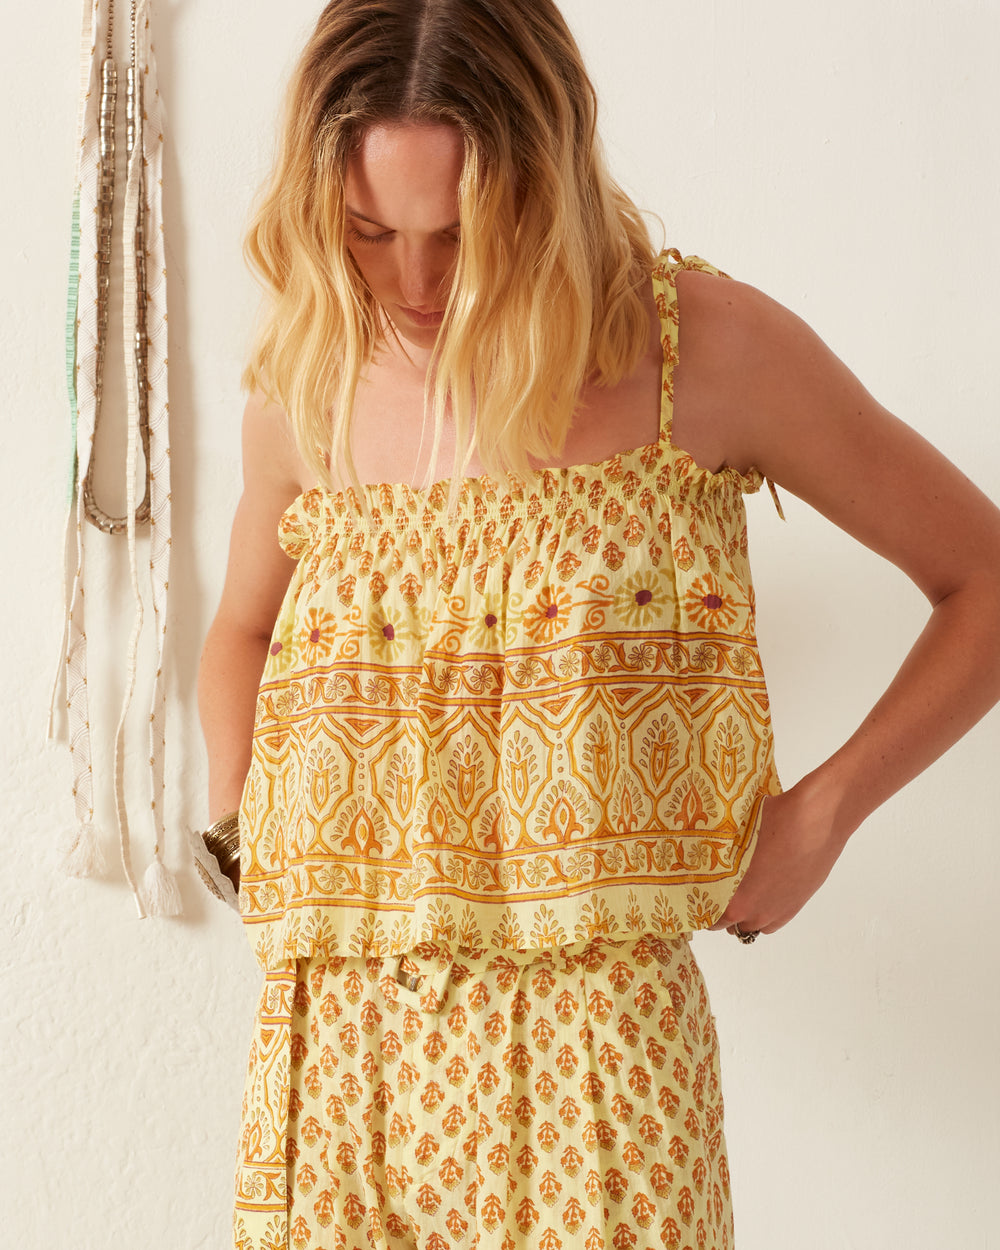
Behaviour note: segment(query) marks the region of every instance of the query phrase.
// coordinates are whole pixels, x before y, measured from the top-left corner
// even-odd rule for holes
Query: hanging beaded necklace
[[[126,536],[133,606],[133,624],[126,657],[125,685],[114,747],[114,797],[123,869],[140,915],[179,913],[178,888],[162,863],[164,714],[163,658],[170,548],[170,486],[168,424],[166,286],[162,215],[162,127],[154,57],[149,38],[151,0],[131,0],[131,52],[126,91],[126,178],[122,225],[124,361],[128,416],[125,516],[112,517],[97,504],[94,488],[94,442],[103,402],[111,301],[111,259],[113,251],[118,73],[114,58],[114,0],[84,0],[78,150],[67,311],[66,361],[73,434],[73,455],[66,539],[67,570],[65,630],[49,721],[49,736],[54,736],[57,709],[65,707],[65,734],[71,751],[77,826],[69,840],[65,867],[75,875],[89,876],[101,870],[101,843],[94,826],[94,788],[87,680],[87,640],[84,617],[85,521],[106,534]],[[124,778],[125,724],[136,681],[137,653],[144,612],[138,578],[136,529],[149,521],[149,565],[155,628],[156,667],[149,720],[152,856],[140,886],[133,872]],[[145,462],[145,491],[137,500],[136,477],[140,444]]]
[[[82,484],[86,519],[107,534],[127,533],[128,517],[111,517],[96,502],[93,483],[96,466],[96,435],[103,404],[103,386],[109,324],[111,263],[113,243],[113,210],[115,194],[118,73],[113,50],[114,0],[109,0],[105,59],[101,67],[99,200],[97,266],[97,308],[98,330],[94,416],[95,444],[87,474]],[[140,195],[135,223],[134,270],[136,333],[134,348],[139,409],[139,429],[145,465],[145,493],[134,514],[137,527],[150,521],[149,478],[149,424],[147,382],[148,341],[146,333],[145,243],[144,239],[145,197]],[[141,151],[143,119],[142,77],[137,68],[136,20],[138,3],[131,1],[131,51],[127,74],[126,113],[126,168],[130,167],[135,151]]]

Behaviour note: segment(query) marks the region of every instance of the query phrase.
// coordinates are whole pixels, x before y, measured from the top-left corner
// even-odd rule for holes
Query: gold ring
[[[738,923],[734,923],[733,928],[733,932],[740,942],[744,944],[750,944],[754,942],[761,932],[761,930],[743,931]]]

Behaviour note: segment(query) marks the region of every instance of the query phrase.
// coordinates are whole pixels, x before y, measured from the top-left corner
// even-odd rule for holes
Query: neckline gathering
[[[683,464],[685,477],[716,487],[732,482],[745,491],[758,489],[763,478],[753,466],[745,472],[725,464],[714,470],[697,463],[691,454],[673,443],[673,381],[679,361],[679,323],[676,276],[683,269],[699,269],[718,274],[717,270],[695,255],[684,257],[674,248],[660,254],[650,276],[660,324],[661,368],[658,436],[650,442],[615,452],[600,460],[538,467],[525,475],[510,471],[465,475],[458,479],[452,513],[459,518],[468,500],[528,500],[553,493],[545,488],[546,480],[601,479],[605,486],[630,472],[624,463],[635,459],[648,474],[650,459],[659,464],[664,457]],[[407,511],[427,510],[440,511],[431,501],[452,499],[454,474],[420,486],[407,482],[369,482],[332,488],[317,484],[299,493],[284,515],[296,512],[303,501],[311,497],[324,498],[338,510],[362,515],[366,512],[383,512],[388,499],[396,509],[401,501],[407,501]]]

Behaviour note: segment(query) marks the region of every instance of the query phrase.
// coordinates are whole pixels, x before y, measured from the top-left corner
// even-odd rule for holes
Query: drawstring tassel
[[[68,875],[80,878],[86,878],[98,876],[104,872],[106,864],[104,855],[94,824],[83,823],[68,837],[63,853],[63,868]]]
[[[183,908],[180,892],[176,879],[166,868],[157,854],[143,875],[141,890],[147,916],[177,916],[182,914]]]

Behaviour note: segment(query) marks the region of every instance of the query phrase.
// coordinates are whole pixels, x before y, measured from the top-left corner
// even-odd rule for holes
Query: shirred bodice
[[[431,940],[471,949],[525,949],[651,932],[671,936],[717,920],[750,860],[763,795],[777,792],[767,698],[755,635],[743,494],[760,488],[760,474],[704,470],[671,443],[672,379],[677,357],[676,272],[705,262],[663,257],[653,275],[665,351],[660,429],[656,442],[593,464],[517,476],[464,478],[452,500],[447,481],[423,490],[393,483],[333,493],[317,489],[301,495],[282,518],[280,540],[297,565],[276,624],[258,698],[251,767],[243,797],[241,907],[261,963],[325,953],[391,955]]]

